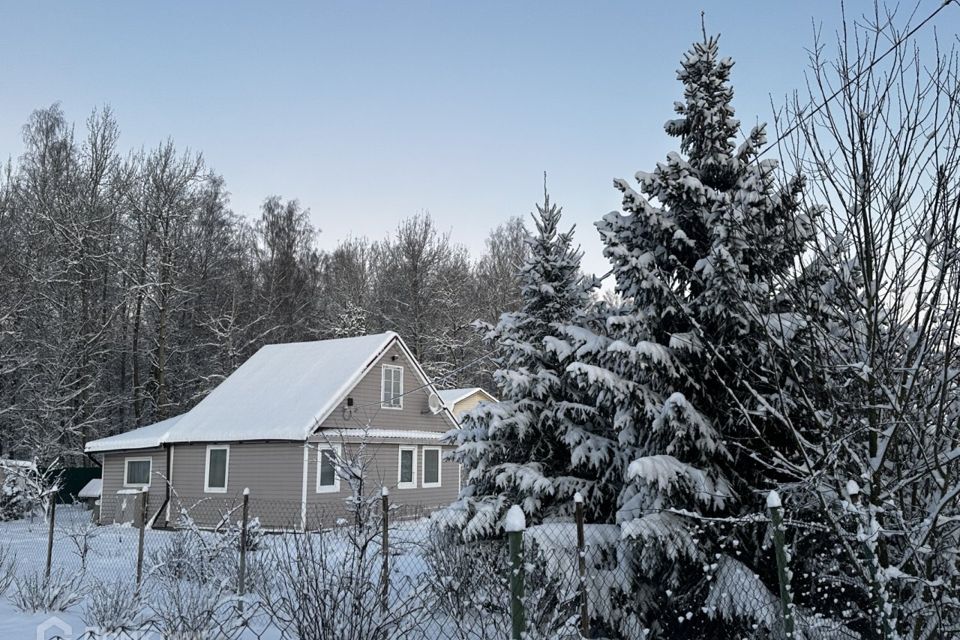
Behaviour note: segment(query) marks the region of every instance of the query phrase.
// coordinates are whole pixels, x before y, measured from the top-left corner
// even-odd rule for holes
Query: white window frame
[[[152,479],[152,457],[126,457],[124,460],[124,479],[123,486],[127,488],[146,487],[150,487]],[[128,462],[148,462],[150,466],[147,476],[147,480],[146,484],[140,483],[130,483],[128,475]]]
[[[417,454],[418,446],[405,446],[401,445],[398,449],[398,466],[397,489],[413,489],[417,488]],[[411,463],[412,478],[412,482],[402,482],[402,459],[404,451],[411,451],[413,455],[412,464]]]
[[[421,449],[421,486],[424,488],[438,488],[442,486],[442,447],[424,446]],[[428,483],[426,480],[426,453],[429,451],[437,451],[437,481],[434,483]]]
[[[381,408],[389,410],[403,410],[404,378],[404,367],[401,365],[383,364],[381,370],[381,382],[380,386],[381,404]],[[400,395],[394,398],[399,402],[398,406],[384,401],[384,385],[386,378],[387,370],[394,371],[399,371],[400,375]],[[391,383],[391,394],[393,391],[393,386]]]
[[[341,444],[317,444],[317,463],[315,489],[316,493],[339,493],[340,489],[340,478],[339,471],[335,466],[334,471],[334,485],[320,485],[321,477],[321,468],[324,451],[333,451],[336,457],[340,457],[342,452]]]
[[[204,487],[204,493],[227,493],[229,484],[230,449],[230,445],[207,445],[206,450]],[[226,450],[226,455],[224,481],[224,487],[212,487],[209,485],[210,475],[210,459],[212,450]]]

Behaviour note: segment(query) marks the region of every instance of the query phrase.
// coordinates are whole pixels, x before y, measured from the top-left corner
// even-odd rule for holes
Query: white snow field
[[[16,581],[0,596],[0,638],[14,640],[36,638],[70,640],[99,638],[151,640],[162,637],[155,626],[140,634],[98,634],[91,632],[89,609],[96,598],[121,584],[129,585],[131,595],[135,581],[139,529],[129,525],[92,526],[92,512],[79,505],[61,505],[57,507],[52,570],[74,580],[69,600],[76,600],[64,611],[26,613],[14,603],[19,581],[43,575],[46,562],[48,525],[42,516],[18,521],[0,522],[0,553],[5,549],[14,557]],[[431,530],[427,518],[390,524],[390,567],[391,585],[415,585],[422,582],[423,574],[430,569],[422,554]],[[222,588],[214,588],[223,598],[220,608],[238,606],[234,590],[237,581],[236,540],[228,535],[189,529],[180,532],[180,541],[195,536],[209,551],[208,561],[220,572],[215,578],[223,581]],[[178,540],[178,532],[147,529],[144,536],[143,600],[145,610],[158,604],[171,607],[170,582],[161,581],[159,567],[153,556]],[[257,606],[255,596],[247,595],[246,615],[227,616],[230,624],[220,623],[215,637],[235,640],[275,640],[292,636],[281,632],[262,608]],[[258,580],[258,563],[266,554],[288,549],[294,536],[262,535],[259,549],[247,553],[248,580]],[[328,565],[338,567],[349,563],[349,545],[342,530],[324,532],[324,560]],[[445,631],[457,623],[432,611],[430,620],[402,636],[413,638],[447,637]],[[378,578],[380,565],[379,536],[374,535],[368,550]],[[79,549],[85,539],[89,547],[85,562],[81,561]],[[201,633],[181,640],[206,640],[207,634]],[[3,585],[3,558],[0,554],[0,589]],[[194,567],[181,567],[188,574]],[[79,547],[71,538],[82,542]]]

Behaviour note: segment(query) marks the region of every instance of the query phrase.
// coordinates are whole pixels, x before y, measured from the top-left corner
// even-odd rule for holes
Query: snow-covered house
[[[187,413],[145,427],[87,443],[86,452],[103,457],[100,522],[130,521],[137,494],[146,488],[149,520],[155,526],[176,522],[182,506],[201,525],[214,526],[226,517],[237,520],[235,509],[245,488],[250,490],[250,513],[264,526],[282,528],[328,526],[349,515],[345,506],[353,485],[359,485],[364,495],[379,495],[382,487],[389,488],[392,503],[431,509],[455,501],[459,491],[458,464],[443,459],[448,449],[441,437],[457,422],[400,336],[391,332],[363,337],[264,346]]]
[[[497,399],[480,387],[472,387],[470,388],[463,388],[439,390],[438,393],[441,399],[446,406],[458,420],[465,413],[483,402],[497,402]]]

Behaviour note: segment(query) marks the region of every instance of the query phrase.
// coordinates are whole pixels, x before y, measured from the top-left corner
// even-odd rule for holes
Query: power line
[[[758,158],[776,146],[794,132],[808,119],[818,113],[850,86],[871,70],[891,53],[898,49],[901,45],[912,37],[930,22],[944,9],[949,5],[960,0],[943,0],[940,6],[926,18],[893,43],[883,54],[871,61],[869,65],[856,75],[842,85],[814,109],[804,114],[798,115],[797,121],[775,140],[758,153],[756,157]],[[806,106],[811,106],[812,102]]]

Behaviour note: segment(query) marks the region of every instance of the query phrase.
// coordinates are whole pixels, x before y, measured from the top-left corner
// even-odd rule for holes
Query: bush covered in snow
[[[235,611],[235,606],[231,599],[222,597],[220,590],[216,584],[195,582],[186,580],[171,580],[166,582],[152,595],[153,626],[161,637],[173,639],[214,638],[222,637],[224,629],[231,626],[230,617]]]
[[[90,635],[120,638],[142,629],[146,621],[145,603],[133,582],[119,581],[99,584],[91,590],[83,611],[83,620],[85,625],[95,631]]]
[[[270,578],[255,586],[255,591],[275,626],[287,637],[295,637],[301,640],[325,640],[332,637],[341,640],[361,640],[380,637],[403,637],[419,623],[417,613],[423,609],[423,601],[418,597],[417,587],[400,574],[392,576],[388,598],[391,606],[382,608],[381,555],[376,551],[377,529],[373,526],[356,526],[322,533],[294,533],[277,540],[268,551],[267,572]]]
[[[62,612],[80,603],[84,596],[81,574],[69,574],[61,569],[53,571],[48,578],[40,571],[29,573],[16,579],[11,601],[20,611],[33,613],[38,612]]]
[[[180,528],[167,537],[163,545],[149,554],[146,565],[151,573],[157,578],[164,581],[177,581],[184,580],[200,584],[210,583],[224,589],[235,590],[238,583],[239,551],[239,527],[236,535],[201,531],[189,517],[183,516],[180,520]],[[248,582],[255,580],[258,574],[257,564],[252,554],[248,554]]]

